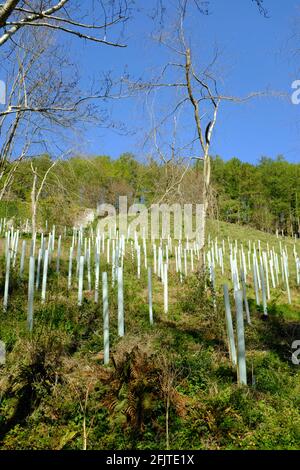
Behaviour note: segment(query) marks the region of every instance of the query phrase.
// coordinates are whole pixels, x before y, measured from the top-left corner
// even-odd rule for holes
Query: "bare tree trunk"
[[[211,177],[211,161],[209,155],[205,155],[204,159],[203,180],[202,199],[203,197],[203,216],[202,223],[200,226],[200,233],[199,235],[201,248],[203,248],[205,244],[206,227],[206,223],[209,205],[209,197]]]
[[[209,198],[211,179],[211,160],[209,155],[210,141],[211,135],[216,122],[219,102],[213,95],[208,84],[196,75],[193,69],[191,57],[191,52],[189,48],[185,47],[185,76],[189,99],[194,109],[194,118],[196,126],[199,142],[204,155],[203,158],[203,186],[202,190],[203,218],[200,227],[199,239],[201,248],[203,248],[205,244],[206,222],[209,205]],[[195,98],[192,85],[192,78],[207,91],[210,102],[214,110],[213,117],[206,130],[205,137],[204,136],[204,130],[202,127],[198,100]],[[185,46],[184,36],[182,31],[182,41]]]
[[[37,178],[37,174],[36,169],[33,169],[33,183],[31,193],[31,202],[32,222],[32,235],[33,237],[36,232],[36,223],[37,205],[36,192]]]
[[[40,185],[38,191],[37,190],[37,183],[38,177],[37,168],[33,168],[32,162],[31,164],[31,168],[33,175],[33,183],[31,192],[31,196],[32,228],[32,233],[33,237],[36,232],[36,228],[37,210],[39,199],[45,183],[50,172],[56,164],[57,160],[55,160],[47,170],[44,175],[43,177]]]

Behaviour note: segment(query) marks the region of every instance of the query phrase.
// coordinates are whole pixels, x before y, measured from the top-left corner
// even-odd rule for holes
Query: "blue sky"
[[[265,5],[269,12],[269,18],[262,17],[251,0],[210,0],[210,16],[194,15],[188,22],[188,37],[191,41],[194,59],[204,64],[211,55],[216,45],[221,52],[218,64],[222,81],[221,90],[230,95],[243,96],[254,91],[273,90],[291,95],[291,83],[300,77],[300,73],[296,51],[300,46],[300,35],[294,36],[298,27],[300,34],[300,5],[298,0],[265,0]],[[261,97],[242,104],[224,104],[221,109],[211,149],[213,154],[218,154],[226,159],[236,156],[242,160],[255,163],[263,155],[273,158],[282,153],[290,162],[300,162],[300,105],[294,106],[288,97]],[[125,33],[126,49],[107,48],[90,43],[72,42],[70,46],[81,71],[83,86],[87,86],[90,79],[98,76],[104,70],[111,70],[116,77],[126,68],[131,76],[146,78],[156,72],[170,57],[168,52],[154,43],[150,36],[153,29],[153,23],[143,10],[135,13],[134,18],[129,21]],[[140,97],[115,102],[111,108],[112,116],[115,120],[125,123],[130,132],[126,136],[108,129],[91,126],[78,139],[77,145],[81,152],[92,155],[107,154],[114,158],[123,152],[132,152],[141,159],[145,156],[146,150],[143,146],[145,132],[149,129],[148,116],[145,112],[144,99]],[[181,128],[181,133],[194,124],[187,115]],[[164,95],[156,97],[156,104],[160,105],[168,100]],[[148,10],[157,0],[149,0],[146,5]],[[165,142],[170,142],[171,137],[166,130]],[[172,20],[171,14],[166,19],[166,25]],[[143,8],[146,2],[136,1]],[[168,2],[172,8],[173,1]]]

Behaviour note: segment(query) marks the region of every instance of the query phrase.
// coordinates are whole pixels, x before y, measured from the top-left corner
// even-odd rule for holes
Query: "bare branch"
[[[7,20],[13,12],[20,0],[6,0],[6,2],[2,5],[0,5],[0,28],[4,26],[5,26]]]
[[[111,46],[118,47],[122,48],[127,47],[126,45],[112,42],[93,36],[88,35],[79,31],[70,29],[56,24],[49,23],[38,21],[40,22],[27,22],[22,20],[21,22],[13,22],[9,23],[16,26],[13,27],[20,27],[24,25],[35,27],[43,27],[62,31],[67,33],[71,35],[75,35],[81,39],[85,39],[94,42],[100,43]],[[13,35],[15,31],[11,28],[6,34],[10,35],[11,30]],[[3,44],[0,37],[0,46]]]
[[[114,2],[112,1],[110,5],[112,14],[109,21],[102,1],[100,2],[105,15],[102,23],[85,22],[72,16],[67,10],[67,6],[72,5],[71,0],[61,0],[56,2],[51,6],[47,8],[50,2],[39,1],[41,2],[34,2],[33,8],[29,9],[23,6],[19,6],[19,1],[15,0],[7,0],[5,4],[0,7],[0,27],[3,31],[2,36],[0,33],[0,47],[4,44],[16,34],[21,29],[25,27],[33,26],[41,28],[49,28],[57,31],[61,31],[71,35],[77,36],[78,38],[115,47],[125,47],[127,46],[116,41],[109,41],[106,36],[107,30],[120,23],[124,23],[128,20],[127,9],[127,4],[125,0],[119,2],[119,10],[114,12]],[[104,30],[104,37],[100,38],[95,34],[88,34],[86,30],[95,31]],[[84,16],[83,11],[81,16]]]

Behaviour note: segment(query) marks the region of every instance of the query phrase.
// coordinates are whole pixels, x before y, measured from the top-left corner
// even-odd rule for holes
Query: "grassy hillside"
[[[215,221],[211,220],[208,224],[208,231],[212,239],[217,237],[219,241],[223,240],[237,240],[238,244],[243,243],[244,248],[247,248],[249,241],[253,244],[255,242],[258,247],[257,241],[260,240],[262,249],[266,250],[268,245],[270,249],[274,248],[275,252],[279,252],[280,246],[286,246],[291,259],[293,258],[294,245],[298,253],[300,252],[300,238],[295,239],[291,237],[283,237],[274,235],[259,231],[247,226]],[[295,281],[291,286],[291,293],[293,301],[292,306],[288,305],[286,290],[282,287],[275,290],[271,290],[271,306],[273,310],[283,314],[286,319],[287,317],[300,320],[300,290]],[[225,268],[225,276],[221,276],[217,271],[217,284],[219,287],[219,293],[221,293],[222,284],[229,281],[230,273],[228,264]],[[294,263],[290,264],[291,277],[295,278],[296,276]],[[254,290],[248,285],[248,290],[254,301]]]
[[[217,272],[217,294],[215,304],[205,272],[195,272],[180,283],[175,272],[169,272],[169,313],[163,312],[163,287],[158,279],[154,278],[153,291],[154,325],[148,323],[147,272],[142,268],[140,280],[136,275],[136,265],[128,255],[124,264],[125,336],[120,339],[117,334],[117,298],[116,285],[109,290],[111,360],[108,366],[103,365],[102,299],[95,305],[92,292],[85,290],[83,306],[77,307],[77,289],[67,290],[68,239],[65,244],[60,274],[56,274],[54,260],[49,271],[47,303],[42,306],[38,293],[35,304],[33,333],[29,334],[26,323],[27,295],[27,272],[21,281],[17,272],[12,273],[9,310],[0,314],[0,339],[5,342],[8,353],[6,365],[0,366],[0,440],[2,449],[292,449],[300,448],[300,367],[291,363],[291,344],[294,339],[300,339],[300,289],[293,285],[293,305],[287,305],[284,291],[272,292],[268,319],[263,319],[250,288],[248,294],[253,325],[245,325],[246,353],[248,386],[238,386],[236,373],[229,360],[222,293],[222,276]],[[245,243],[250,239],[278,245],[278,239],[245,227],[222,223],[210,222],[209,231],[213,237],[236,239]],[[0,291],[2,296],[4,283],[4,258],[1,258]],[[285,240],[289,250],[293,248],[293,240]],[[112,271],[103,259],[102,270]],[[172,255],[169,263],[175,263]]]

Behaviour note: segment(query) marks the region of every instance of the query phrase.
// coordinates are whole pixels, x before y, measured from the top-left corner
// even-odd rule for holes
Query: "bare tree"
[[[58,160],[54,160],[50,165],[42,177],[38,175],[37,169],[31,161],[31,169],[33,176],[33,181],[31,193],[31,206],[32,226],[32,235],[34,236],[36,232],[37,211],[40,198],[43,189],[49,174],[56,164]],[[41,181],[38,186],[39,177]]]
[[[111,91],[113,84],[111,77],[107,75],[97,84],[97,88],[83,91],[79,87],[79,73],[70,59],[64,44],[61,40],[63,32],[70,37],[74,37],[114,47],[126,47],[120,40],[124,25],[128,18],[129,8],[127,0],[96,0],[92,2],[81,2],[74,0],[35,0],[31,2],[23,0],[8,0],[0,4],[0,66],[7,76],[7,98],[5,107],[0,109],[0,201],[13,181],[18,164],[31,153],[45,152],[53,154],[53,146],[59,154],[66,149],[62,147],[63,137],[72,129],[78,129],[91,121],[101,124],[110,125],[105,114],[96,103],[113,97]],[[51,136],[56,136],[53,140],[51,149]]]
[[[79,86],[80,78],[76,67],[69,59],[64,47],[56,44],[52,31],[30,30],[24,30],[19,36],[19,47],[15,48],[14,44],[7,48],[5,67],[9,76],[6,107],[0,110],[0,200],[2,199],[9,186],[13,182],[14,174],[20,162],[30,154],[47,153],[51,155],[60,154],[66,150],[63,143],[65,135],[70,134],[70,130],[78,132],[90,121],[99,125],[110,125],[106,115],[102,112],[97,103],[103,103],[104,99],[112,98],[111,89],[113,83],[109,76],[104,78],[95,91],[83,92]]]
[[[175,167],[177,171],[176,177],[171,180],[160,199],[164,199],[175,187],[179,188],[189,168],[197,159],[202,165],[202,177],[200,181],[202,195],[201,200],[203,207],[203,222],[200,229],[199,238],[200,245],[204,246],[205,241],[206,219],[208,212],[211,193],[211,147],[213,140],[213,134],[217,121],[220,106],[223,101],[244,102],[252,98],[264,94],[259,92],[253,92],[243,98],[222,94],[219,90],[216,66],[219,56],[218,51],[214,52],[210,63],[203,65],[196,64],[193,55],[191,41],[186,39],[185,28],[189,4],[188,0],[177,0],[177,21],[169,33],[159,33],[155,39],[169,50],[175,58],[164,65],[158,76],[148,82],[141,80],[128,84],[132,90],[146,92],[147,96],[164,92],[170,96],[173,91],[173,99],[168,100],[172,103],[166,112],[160,113],[160,118],[152,127],[148,137],[152,137],[154,144],[154,151],[164,165],[168,166],[170,161],[176,163]],[[159,141],[159,130],[162,135],[169,134],[170,119],[174,120],[178,116],[177,127],[182,126],[183,120],[188,120],[189,125],[193,123],[193,132],[187,132],[185,127],[181,132],[181,139],[186,133],[190,140],[185,139],[184,143],[176,145],[176,138],[169,147],[168,157]],[[178,169],[182,172],[178,174]]]
[[[63,59],[57,52],[56,48],[51,46],[51,36],[47,34],[24,32],[19,39],[20,48],[13,48],[9,49],[10,54],[7,56],[6,67],[10,77],[6,107],[0,114],[0,136],[1,140],[0,151],[0,201],[12,182],[19,163],[27,156],[29,149],[41,142],[46,133],[47,128],[55,128],[66,125],[66,116],[60,115],[52,109],[65,99],[68,103],[71,94],[74,90],[74,86],[70,86],[61,73],[61,67],[64,63]],[[40,112],[32,111],[36,107],[40,108]],[[32,40],[32,48],[26,45]],[[68,113],[68,123],[72,122]]]
[[[46,49],[47,36],[39,37],[35,35],[35,39],[37,39],[36,46],[32,49],[24,47],[16,51],[14,47],[8,50],[9,53],[6,59],[6,70],[10,77],[8,89],[6,108],[0,112],[0,182],[1,186],[0,195],[0,201],[8,187],[12,182],[14,174],[20,162],[25,158],[30,147],[36,136],[38,130],[41,125],[41,120],[37,121],[36,116],[29,112],[25,114],[25,108],[29,106],[41,96],[41,87],[44,87],[43,74],[40,60]],[[29,35],[24,35],[20,40],[20,45],[25,46]]]

